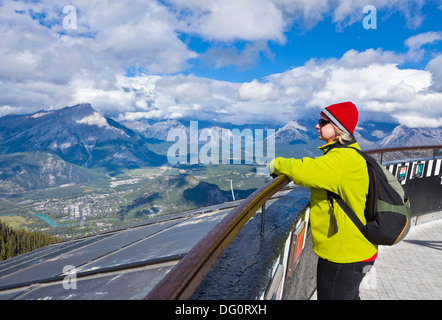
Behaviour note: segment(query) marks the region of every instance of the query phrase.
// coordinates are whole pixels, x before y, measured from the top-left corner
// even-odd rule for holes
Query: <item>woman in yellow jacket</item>
[[[353,210],[365,225],[364,211],[369,181],[366,162],[356,151],[344,146],[350,146],[360,149],[353,135],[358,119],[358,110],[352,102],[345,102],[332,105],[324,109],[316,127],[320,139],[326,142],[321,148],[325,155],[315,158],[292,159],[276,158],[271,162],[270,169],[273,174],[286,174],[295,184],[310,188],[311,192],[310,201],[311,208],[310,215],[310,221],[313,243],[313,250],[319,256],[317,274],[317,291],[318,299],[359,299],[359,287],[363,278],[374,263],[377,255],[377,246],[368,241],[334,200],[329,200],[328,191],[338,194]]]

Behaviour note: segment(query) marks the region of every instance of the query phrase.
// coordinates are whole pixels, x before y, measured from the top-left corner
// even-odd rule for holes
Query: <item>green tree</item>
[[[17,229],[15,230],[10,227],[4,222],[0,220],[0,260],[5,260],[13,257],[45,246],[53,243],[60,242],[60,239],[45,234],[41,232],[29,231],[22,229]]]

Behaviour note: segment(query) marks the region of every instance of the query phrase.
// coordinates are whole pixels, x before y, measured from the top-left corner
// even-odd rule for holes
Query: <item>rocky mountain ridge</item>
[[[0,154],[9,154],[18,152],[42,150],[55,153],[68,162],[85,167],[103,167],[109,170],[145,166],[156,166],[165,163],[165,157],[152,152],[138,134],[122,125],[112,119],[104,117],[92,108],[90,104],[81,104],[53,111],[40,111],[34,114],[17,116],[8,116],[0,118]]]
[[[362,123],[355,129],[355,136],[360,143],[369,146],[385,147],[406,146],[432,145],[439,144],[442,139],[442,128],[411,128],[404,125],[387,123]],[[275,133],[275,142],[291,144],[304,143],[317,139],[317,135],[314,122],[292,120],[280,127],[274,127]],[[182,122],[175,120],[158,121],[150,124],[146,121],[140,120],[136,122],[122,122],[128,127],[143,134],[147,138],[153,138],[165,141],[167,140],[167,133],[172,129],[180,128],[187,133],[189,132],[189,126],[188,122]],[[212,123],[206,124],[199,128],[199,132],[205,129],[212,129],[218,132],[222,130],[223,124]],[[240,126],[237,128],[241,131],[248,126]],[[266,125],[261,125],[264,130],[271,128]],[[225,129],[231,130],[230,126]]]
[[[151,151],[149,142],[161,143],[166,142],[169,132],[174,129],[182,130],[188,136],[191,129],[189,122],[175,120],[153,121],[141,120],[121,123],[100,114],[89,104],[81,104],[57,110],[43,110],[30,115],[11,115],[0,118],[0,153],[4,155],[32,151],[41,151],[54,154],[62,160],[72,164],[88,168],[101,168],[108,173],[125,168],[137,168],[149,166],[160,166],[168,163],[164,150],[168,145],[166,144],[159,154]],[[276,147],[276,156],[313,156],[317,154],[317,148],[321,143],[317,137],[314,121],[292,120],[282,126],[273,128],[269,125],[249,125],[234,127],[230,124],[208,123],[198,123],[198,136],[203,131],[216,133],[220,139],[245,132],[245,128],[256,137],[257,129],[263,130],[265,139],[274,139]],[[387,147],[425,145],[438,145],[442,140],[442,128],[410,128],[403,125],[380,123],[360,123],[356,129],[355,135],[362,149],[373,149]],[[222,135],[223,130],[229,130],[229,135]],[[208,142],[199,140],[200,145]],[[226,141],[219,141],[220,145]]]

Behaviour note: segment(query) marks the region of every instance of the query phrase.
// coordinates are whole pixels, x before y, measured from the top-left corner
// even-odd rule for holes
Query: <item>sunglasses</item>
[[[318,123],[320,127],[322,127],[331,122],[332,121],[323,118],[319,118]]]

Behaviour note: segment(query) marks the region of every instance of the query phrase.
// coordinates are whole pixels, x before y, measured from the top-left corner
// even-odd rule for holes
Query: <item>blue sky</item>
[[[341,29],[332,21],[332,17],[326,17],[311,29],[302,27],[291,26],[289,30],[284,33],[286,39],[285,43],[269,42],[268,47],[269,52],[260,52],[250,64],[243,66],[232,65],[217,68],[214,64],[205,63],[196,58],[187,72],[206,77],[235,82],[243,82],[261,78],[271,74],[282,72],[296,66],[300,66],[312,58],[322,59],[339,58],[347,51],[353,49],[361,51],[371,48],[381,48],[385,51],[392,51],[399,54],[406,54],[409,48],[405,47],[405,40],[417,34],[438,30],[442,30],[442,10],[435,10],[436,5],[429,3],[422,7],[423,22],[416,28],[407,27],[407,19],[399,12],[389,12],[385,10],[377,12],[377,29],[364,29],[361,20]],[[442,40],[427,46],[426,58],[418,61],[408,61],[398,66],[402,68],[418,68],[423,69],[434,54],[440,53],[442,48]],[[189,41],[189,47],[202,55],[210,49],[212,44],[199,37],[191,37],[187,35],[183,38]],[[228,48],[234,48],[239,53],[243,51],[245,46],[250,43],[243,41],[239,41],[227,44]],[[369,14],[361,14],[363,18]]]
[[[285,122],[315,116],[327,105],[348,100],[355,102],[359,109],[361,121],[391,121],[413,127],[442,127],[442,1],[403,0],[354,0],[132,0],[106,1],[72,0],[11,1],[0,0],[0,116],[15,113],[32,113],[45,108],[56,109],[88,101],[97,111],[120,120],[164,119],[218,121],[236,124],[270,122]],[[362,20],[374,12],[362,13],[367,4],[376,8],[377,29],[365,30]]]

